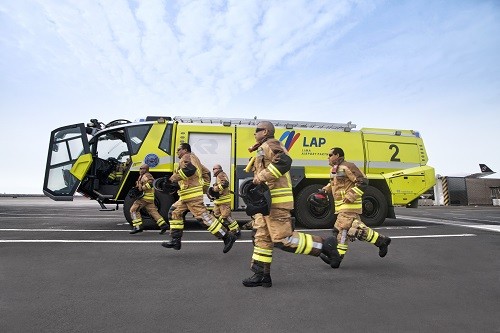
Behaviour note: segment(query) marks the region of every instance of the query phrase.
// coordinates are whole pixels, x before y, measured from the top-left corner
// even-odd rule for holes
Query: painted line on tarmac
[[[34,240],[0,240],[0,243],[92,243],[125,244],[132,244],[162,243],[164,240],[98,240]],[[423,238],[436,238],[459,237],[472,237],[478,235],[472,234],[450,234],[446,235],[431,235],[409,236],[394,236],[390,239],[400,239]],[[182,240],[182,243],[216,243],[220,244],[222,240]],[[236,243],[251,243],[253,240],[237,240]]]
[[[144,243],[161,243],[166,240],[160,240],[156,241],[148,240],[141,241],[135,240],[0,240],[0,243],[133,243],[137,244]],[[222,240],[196,240],[198,241],[190,240],[182,240],[182,243],[223,243]],[[235,242],[242,243],[251,243],[251,240],[238,240]]]
[[[496,232],[500,232],[500,226],[492,225],[478,225],[476,226],[472,225],[467,227],[478,229],[490,231]]]
[[[448,234],[446,235],[427,235],[407,236],[392,236],[389,238],[394,239],[401,239],[420,238],[438,238],[457,237],[471,237],[478,236],[475,234]]]
[[[16,228],[13,228],[9,229],[0,229],[0,233],[1,231],[28,232],[130,232],[131,229],[125,230],[119,230],[97,229],[28,229]]]
[[[110,216],[94,215],[72,215],[68,216],[56,215],[43,215],[43,216],[36,214],[27,214],[12,216],[6,216],[10,214],[3,214],[3,216],[0,212],[0,217],[2,220],[9,219],[25,219],[28,217],[32,217],[36,216],[37,219],[68,219],[69,217],[73,218],[77,218],[80,220],[90,219],[91,220],[97,219],[102,220],[107,220],[111,219],[116,220],[123,220],[123,217]]]
[[[371,228],[374,229],[379,229],[392,230],[396,230],[413,229],[426,229],[429,227],[423,226],[396,226],[394,227],[385,227]]]
[[[23,232],[21,231],[30,232],[130,232],[131,229],[122,230],[98,229],[61,229],[35,228],[31,229],[25,228],[6,228],[4,229],[0,229],[0,232],[4,231],[8,231]],[[295,231],[302,232],[321,232],[326,231],[331,232],[333,229],[295,229]],[[184,230],[184,233],[206,233],[206,230]],[[160,230],[145,230],[144,233],[156,232]],[[243,232],[251,232],[251,230],[240,230]],[[427,228],[425,227],[414,227],[417,228]],[[128,223],[124,224],[125,225],[129,225]],[[399,227],[394,227],[395,229]]]
[[[489,220],[481,219],[467,218],[457,217],[457,219],[462,220],[464,220],[459,222],[461,222],[468,223],[469,221],[480,222],[484,222],[500,224],[500,221],[496,220]]]
[[[57,228],[59,229],[37,228],[30,229],[26,228],[7,228],[5,229],[0,229],[0,232],[4,231],[7,232],[71,232],[126,232],[130,232],[131,229],[121,230],[99,229],[65,229]],[[422,226],[416,227],[390,227],[372,228],[375,229],[397,230],[408,229],[425,229],[428,227]],[[295,229],[295,231],[312,233],[313,232],[325,232],[323,231],[331,232],[332,229]],[[184,230],[184,233],[206,233],[206,230]],[[158,230],[145,230],[144,233],[158,232],[159,228]],[[251,232],[251,230],[240,230],[243,232]],[[128,223],[123,225],[129,225]]]
[[[398,218],[405,219],[413,221],[425,222],[437,224],[448,225],[453,226],[470,228],[483,230],[496,232],[500,232],[500,225],[493,225],[473,224],[465,222],[448,220],[441,219],[423,218],[419,218],[407,216],[398,216]]]

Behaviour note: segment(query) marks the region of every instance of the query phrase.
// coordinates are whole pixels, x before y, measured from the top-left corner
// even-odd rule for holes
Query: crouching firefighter
[[[378,247],[380,257],[385,257],[388,251],[388,247],[391,242],[391,238],[383,235],[366,226],[361,220],[360,215],[362,212],[362,196],[368,184],[368,180],[355,164],[345,161],[344,156],[344,151],[337,147],[332,149],[329,154],[329,163],[331,167],[330,183],[321,189],[320,192],[310,197],[310,204],[317,207],[323,207],[320,199],[323,197],[327,198],[327,193],[332,192],[335,203],[335,213],[337,217],[333,230],[334,235],[337,240],[337,248],[340,255],[338,260],[332,260],[324,255],[320,255],[321,259],[333,268],[338,268],[348,249],[348,241],[353,241],[357,239],[371,243]]]
[[[178,194],[180,199],[171,206],[169,212],[170,234],[172,240],[161,243],[162,247],[171,248],[177,250],[181,250],[181,239],[183,234],[184,224],[184,213],[189,210],[195,217],[200,222],[216,237],[222,239],[224,243],[223,253],[227,253],[232,247],[237,238],[234,234],[224,227],[220,220],[216,219],[208,211],[203,202],[203,188],[205,184],[210,182],[210,173],[206,167],[202,164],[196,155],[191,152],[191,146],[187,143],[181,143],[177,150],[177,155],[179,159],[179,165],[170,179],[171,182],[178,182],[179,186]]]
[[[214,177],[216,178],[216,182],[207,190],[207,197],[214,202],[213,214],[222,224],[239,238],[241,237],[241,232],[237,221],[232,218],[231,213],[231,192],[229,188],[229,179],[226,173],[222,169],[221,165],[217,164],[213,166]]]
[[[254,174],[253,180],[249,184],[245,183],[240,187],[240,195],[246,203],[246,214],[254,217],[253,227],[254,231],[253,240],[254,247],[251,262],[251,269],[255,274],[241,282],[247,287],[254,287],[258,286],[271,287],[272,282],[270,273],[274,247],[289,252],[314,256],[318,256],[323,253],[330,260],[339,261],[336,239],[332,237],[325,239],[319,236],[293,231],[291,216],[291,211],[293,207],[293,197],[291,181],[289,173],[292,161],[286,149],[279,141],[274,138],[275,129],[272,123],[265,121],[258,123],[255,133],[256,144],[249,149],[250,152],[257,151],[257,157],[252,159]],[[253,168],[247,167],[248,171]]]
[[[149,172],[149,167],[146,163],[140,166],[140,173],[135,186],[131,191],[129,195],[133,195],[136,199],[130,209],[130,213],[132,218],[132,222],[133,228],[130,234],[135,234],[143,231],[142,224],[142,219],[140,211],[143,207],[148,213],[156,222],[160,229],[160,234],[164,234],[168,230],[169,226],[164,219],[158,212],[157,208],[154,203],[154,190],[153,186],[154,178]]]

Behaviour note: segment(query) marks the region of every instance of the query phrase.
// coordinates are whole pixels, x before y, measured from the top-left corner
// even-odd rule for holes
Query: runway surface
[[[251,234],[247,230],[229,253],[222,254],[222,243],[194,222],[187,222],[181,251],[166,249],[159,244],[169,237],[151,229],[137,235],[128,235],[129,227],[120,211],[100,212],[97,203],[80,198],[72,202],[55,202],[45,198],[0,198],[0,332],[161,332],[169,331],[192,332],[315,332],[319,331],[378,332],[469,332],[473,331],[500,332],[499,304],[500,296],[500,207],[420,207],[416,209],[396,208],[398,219],[390,219],[376,231],[393,238],[387,257],[381,259],[375,246],[357,241],[351,244],[340,269],[334,270],[317,258],[287,253],[276,249],[273,253],[272,288],[245,288],[240,281],[252,274],[249,267],[252,251]],[[324,236],[330,235],[331,230],[305,230],[301,231]],[[239,211],[235,216],[241,221],[248,218]]]

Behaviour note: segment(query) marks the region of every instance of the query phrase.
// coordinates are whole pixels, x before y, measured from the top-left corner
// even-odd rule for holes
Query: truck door
[[[177,132],[180,134],[178,138],[187,138],[187,142],[191,145],[192,152],[199,157],[200,161],[211,171],[211,185],[215,180],[212,169],[215,164],[220,164],[230,179],[230,189],[234,192],[234,181],[233,177],[235,169],[234,162],[234,148],[235,140],[234,127],[228,126],[193,126],[191,123],[188,127],[184,124],[178,124]],[[204,204],[213,206],[213,203],[204,195]]]
[[[80,182],[70,171],[77,160],[81,155],[89,154],[90,150],[84,123],[80,123],[59,128],[52,131],[49,144],[44,181],[43,190],[44,194],[54,200],[59,201],[72,201],[75,192]],[[79,166],[79,168],[85,169],[85,166]],[[91,160],[88,162],[90,166]]]

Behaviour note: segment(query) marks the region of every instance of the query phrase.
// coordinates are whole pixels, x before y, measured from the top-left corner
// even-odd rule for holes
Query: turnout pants
[[[362,222],[358,213],[346,211],[339,211],[334,227],[334,235],[336,234],[338,244],[337,248],[340,255],[342,258],[348,250],[348,241],[353,241],[356,239],[368,242],[380,247],[382,241],[385,237],[367,226]]]
[[[173,204],[169,212],[170,232],[171,238],[181,238],[183,234],[184,224],[184,213],[189,210],[195,217],[199,221],[206,226],[208,231],[218,238],[222,238],[229,230],[225,227],[224,227],[221,221],[213,217],[208,211],[203,202],[203,195],[198,197],[195,197],[188,200],[179,200]]]
[[[319,256],[322,250],[323,239],[321,237],[299,232],[293,231],[290,210],[278,208],[272,208],[268,217],[261,214],[255,214],[253,225],[254,233],[253,237],[254,247],[251,264],[251,269],[256,273],[260,273],[269,274],[272,258],[273,247],[279,248],[285,251],[300,254],[315,256]]]
[[[231,213],[230,204],[225,203],[223,204],[215,204],[213,210],[214,217],[220,220],[226,228],[233,232],[238,232],[240,229],[238,224],[237,221],[232,218]]]
[[[142,198],[141,199],[135,200],[133,204],[130,209],[132,220],[132,226],[141,228],[143,222],[141,217],[140,210],[144,208],[148,213],[156,222],[159,227],[165,225],[166,223],[162,216],[158,212],[157,208],[154,203],[154,202],[146,200]]]

